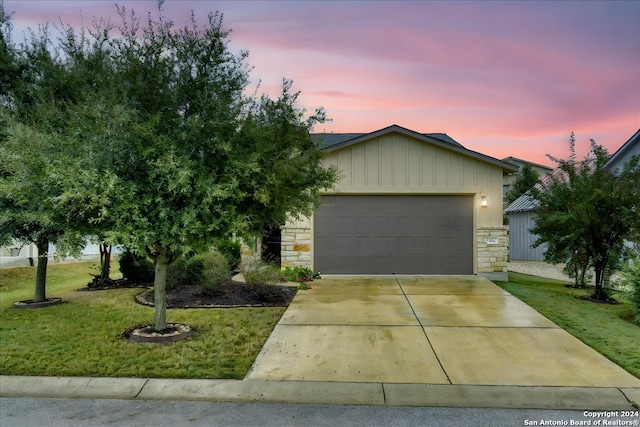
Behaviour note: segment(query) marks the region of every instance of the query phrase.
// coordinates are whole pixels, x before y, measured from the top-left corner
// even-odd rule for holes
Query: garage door
[[[322,273],[334,274],[473,274],[473,197],[469,196],[323,196],[321,207],[315,212],[314,233],[314,269]]]

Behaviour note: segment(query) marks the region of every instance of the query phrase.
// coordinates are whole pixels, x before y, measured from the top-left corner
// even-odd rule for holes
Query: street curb
[[[100,399],[202,401],[364,405],[487,408],[552,409],[565,410],[631,410],[640,408],[640,388],[590,387],[555,387],[418,384],[282,381],[252,380],[153,379],[122,378],[0,376],[0,397],[13,397]]]

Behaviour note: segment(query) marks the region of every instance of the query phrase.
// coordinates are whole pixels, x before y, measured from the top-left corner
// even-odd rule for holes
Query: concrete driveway
[[[269,338],[245,379],[309,381],[432,384],[600,387],[640,387],[639,380],[566,332],[527,305],[484,278],[473,276],[386,276],[370,277],[334,276],[313,282],[311,290],[299,291]]]

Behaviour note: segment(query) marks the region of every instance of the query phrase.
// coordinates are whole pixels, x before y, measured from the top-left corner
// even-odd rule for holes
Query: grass
[[[623,296],[617,294],[615,298],[624,303],[615,305],[596,303],[581,299],[580,296],[591,294],[594,289],[582,289],[566,288],[566,282],[511,272],[508,281],[495,283],[529,305],[558,325],[635,376],[640,378],[640,326],[631,322],[632,306],[625,301]]]
[[[0,269],[0,375],[13,375],[194,378],[219,378],[240,379],[244,377],[274,327],[284,312],[285,308],[173,309],[168,311],[168,322],[188,323],[194,330],[192,338],[174,343],[161,345],[132,343],[119,336],[126,328],[153,320],[153,309],[134,303],[134,296],[140,289],[128,289],[78,292],[91,278],[88,274],[97,272],[90,261],[66,264],[50,264],[48,274],[48,297],[63,297],[65,304],[34,310],[18,310],[11,308],[14,301],[33,298],[35,267],[25,267]],[[631,308],[629,304],[612,305],[592,303],[578,298],[590,291],[564,287],[565,282],[510,272],[508,282],[495,282],[501,287],[522,300],[560,326],[634,375],[640,378],[640,327],[628,321]]]
[[[0,374],[7,375],[194,378],[242,379],[286,308],[188,309],[168,309],[168,321],[188,324],[193,330],[192,338],[164,345],[131,343],[120,336],[123,331],[132,326],[153,321],[153,309],[134,303],[134,297],[141,289],[124,289],[100,291],[77,291],[90,281],[89,273],[95,273],[91,261],[67,264],[50,264],[47,281],[47,297],[62,297],[65,303],[41,309],[16,310],[11,307],[14,301],[33,298],[35,268],[27,267],[0,269]]]

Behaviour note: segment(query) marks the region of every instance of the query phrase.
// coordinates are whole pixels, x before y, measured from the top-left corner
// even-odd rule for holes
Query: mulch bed
[[[166,300],[167,308],[222,308],[245,307],[284,307],[288,306],[298,291],[297,286],[274,285],[268,287],[262,292],[257,292],[238,281],[229,280],[226,284],[222,286],[212,294],[203,293],[201,289],[192,285],[180,285],[166,291]],[[152,284],[146,283],[131,283],[124,280],[111,280],[107,283],[103,283],[98,286],[89,286],[79,290],[86,291],[126,288],[147,288],[135,297],[137,303],[144,305],[153,306],[154,293]]]
[[[608,304],[615,305],[622,304],[621,302],[611,298],[602,299],[596,298],[590,295],[582,295],[584,296],[580,296],[580,299],[586,300],[591,302],[603,304]]]

